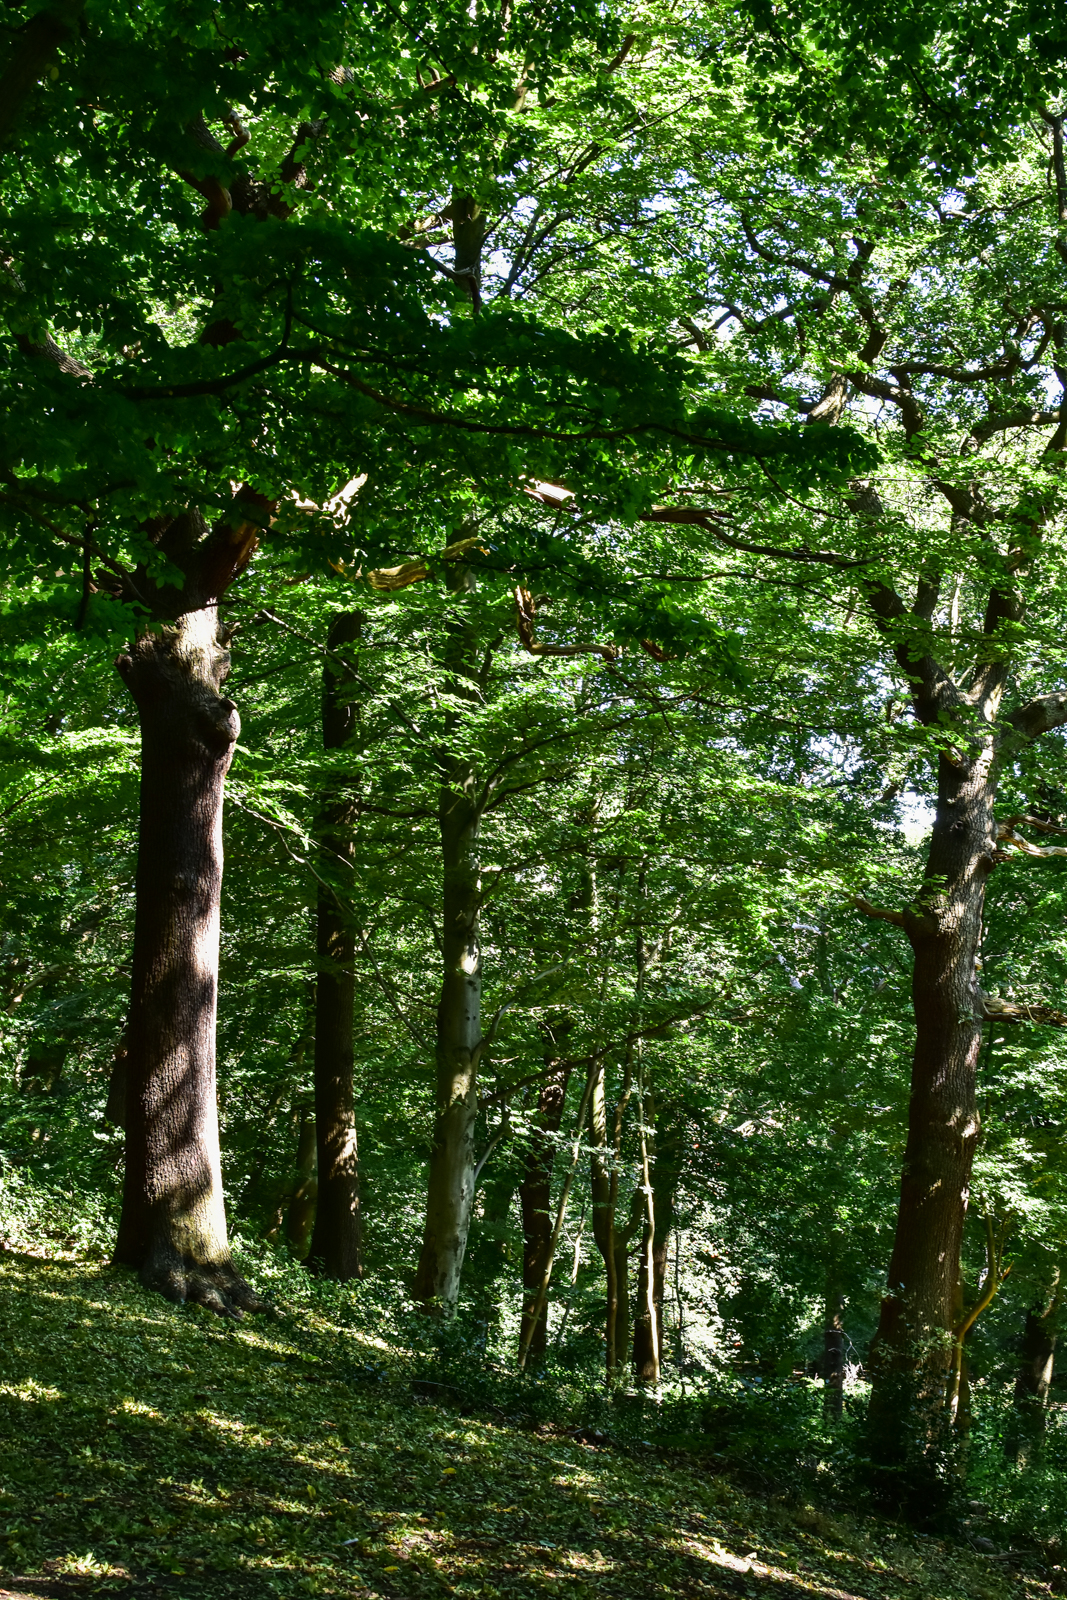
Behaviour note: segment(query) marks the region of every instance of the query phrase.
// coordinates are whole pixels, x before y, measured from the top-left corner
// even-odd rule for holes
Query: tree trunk
[[[547,1350],[548,1304],[544,1299],[535,1327],[531,1325],[548,1258],[553,1222],[550,1212],[552,1178],[558,1133],[561,1125],[569,1077],[569,1068],[558,1068],[540,1090],[533,1136],[525,1161],[520,1186],[520,1196],[523,1232],[523,1276],[524,1298],[520,1331],[520,1349],[528,1346],[527,1364],[543,1360]]]
[[[443,776],[438,810],[442,855],[442,980],[436,1024],[436,1115],[429,1168],[426,1217],[423,1242],[413,1288],[416,1300],[450,1311],[457,1303],[474,1193],[478,1066],[482,1048],[482,964],[479,929],[481,890],[478,838],[481,819],[474,765],[466,755],[443,749],[438,754]],[[470,619],[459,614],[450,625],[445,664],[451,692],[461,697],[474,698],[471,681],[477,674],[477,637]],[[468,568],[451,568],[448,587],[462,596],[473,592],[475,578]],[[453,713],[452,729],[458,726],[459,713]]]
[[[651,1180],[654,1227],[649,1238],[649,1222],[646,1215],[641,1250],[633,1351],[635,1375],[642,1384],[653,1385],[659,1382],[663,1346],[663,1305],[671,1235],[674,1225],[674,1204],[681,1170],[683,1125],[679,1108],[666,1104],[654,1118],[655,1134],[654,1159],[651,1165]],[[649,1308],[654,1306],[656,1335],[654,1340]],[[652,1268],[651,1297],[649,1293],[649,1257]]]
[[[976,1072],[983,1029],[983,1007],[977,976],[985,886],[995,856],[990,740],[978,754],[939,757],[939,796],[922,895],[902,920],[914,950],[913,1001],[916,1029],[908,1123],[896,1235],[879,1325],[872,1347],[871,1443],[875,1458],[887,1465],[902,1465],[910,1459],[934,1466],[944,1445],[944,1400],[951,1359],[954,1299],[960,1271],[960,1252],[977,1133]]]
[[[823,1413],[829,1420],[837,1421],[842,1417],[845,1368],[845,1336],[843,1324],[845,1297],[838,1281],[836,1264],[832,1262],[828,1271],[823,1316],[823,1357],[822,1361],[823,1393]]]
[[[501,1286],[501,1279],[508,1266],[509,1254],[508,1223],[516,1187],[516,1177],[505,1160],[482,1182],[480,1217],[477,1202],[473,1209],[472,1230],[465,1257],[465,1281],[473,1287],[483,1350],[487,1350],[494,1331],[500,1322],[505,1296]]]
[[[287,1212],[285,1228],[287,1242],[295,1258],[303,1261],[309,1254],[317,1208],[317,1145],[316,1122],[313,1112],[306,1106],[300,1108],[295,1182]]]
[[[590,1123],[592,1147],[590,1181],[592,1209],[592,1230],[595,1242],[605,1266],[606,1280],[605,1326],[606,1332],[605,1367],[609,1378],[614,1374],[616,1366],[615,1333],[617,1314],[617,1288],[613,1209],[614,1201],[608,1157],[605,1084],[605,1069],[602,1061],[598,1067],[593,1087],[590,1108]]]
[[[613,1333],[614,1371],[621,1376],[625,1374],[628,1354],[630,1350],[630,1270],[629,1254],[634,1235],[640,1225],[640,1214],[644,1209],[639,1195],[635,1195],[630,1226],[621,1234],[615,1229],[613,1238],[614,1256],[614,1280],[615,1302]]]
[[[1015,1424],[1009,1439],[1009,1452],[1021,1468],[1027,1466],[1043,1445],[1047,1419],[1047,1411],[1058,1336],[1059,1282],[1058,1275],[1050,1296],[1028,1309],[1020,1350],[1020,1362],[1014,1390]]]
[[[220,696],[230,659],[218,642],[216,611],[213,606],[183,614],[174,627],[143,635],[116,663],[138,708],[142,740],[139,840],[131,1001],[129,1014],[125,1184],[115,1260],[138,1269],[143,1282],[175,1300],[193,1299],[224,1313],[258,1308],[260,1303],[232,1266],[228,1245],[221,1176],[215,1077],[215,1041],[222,862],[222,809],[224,786],[240,724],[233,702]]]
[[[318,1177],[318,1197],[308,1259],[315,1269],[331,1279],[346,1281],[363,1278],[358,1153],[354,1111],[354,1053],[355,939],[352,920],[341,896],[330,886],[331,879],[340,881],[342,895],[350,894],[350,884],[339,877],[339,869],[354,864],[358,805],[354,792],[354,779],[334,773],[327,781],[317,826],[321,869],[317,895],[315,1047],[314,1071]],[[354,612],[335,615],[329,628],[323,678],[322,709],[323,745],[327,752],[341,750],[350,741],[355,721],[354,687],[346,675],[341,650],[361,638],[362,615]]]

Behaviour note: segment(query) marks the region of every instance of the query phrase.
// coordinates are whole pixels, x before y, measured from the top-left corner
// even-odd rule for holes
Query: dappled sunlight
[[[547,1424],[534,1431],[456,1412],[414,1394],[401,1368],[375,1382],[364,1381],[366,1355],[382,1343],[307,1313],[238,1326],[222,1325],[199,1307],[164,1307],[127,1274],[96,1263],[56,1269],[0,1257],[0,1321],[5,1335],[0,1429],[13,1445],[0,1466],[0,1529],[6,1528],[2,1571],[23,1577],[42,1572],[144,1592],[195,1597],[324,1595],[409,1600],[425,1595],[630,1597],[634,1600],[811,1596],[829,1600],[904,1600],[918,1594],[1000,1600],[1020,1594],[1012,1579],[931,1544],[929,1557],[901,1543],[896,1561],[840,1521],[768,1507],[697,1465],[589,1444]]]

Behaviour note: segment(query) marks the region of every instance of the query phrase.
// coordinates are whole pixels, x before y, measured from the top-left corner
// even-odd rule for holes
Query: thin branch
[[[856,895],[851,902],[854,907],[870,918],[885,921],[901,928],[906,928],[906,919],[904,914],[898,911],[876,907],[864,898]]]

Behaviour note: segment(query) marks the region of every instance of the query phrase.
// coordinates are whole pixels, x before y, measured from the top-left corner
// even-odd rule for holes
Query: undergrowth
[[[399,1283],[345,1286],[320,1281],[264,1245],[238,1240],[239,1265],[275,1305],[273,1315],[235,1324],[160,1300],[106,1260],[107,1228],[77,1197],[35,1190],[27,1176],[7,1171],[0,1193],[0,1440],[0,1572],[55,1595],[74,1585],[137,1594],[416,1597],[443,1594],[657,1597],[809,1595],[897,1600],[1040,1596],[1061,1583],[1052,1542],[1039,1549],[1030,1535],[1064,1525],[1062,1435],[1053,1432],[1043,1466],[1018,1473],[998,1446],[992,1410],[971,1442],[969,1493],[984,1502],[938,1538],[876,1513],[862,1494],[862,1418],[855,1398],[838,1424],[825,1421],[816,1384],[760,1383],[714,1373],[654,1396],[606,1390],[598,1372],[554,1361],[527,1377],[488,1355],[484,1315],[469,1309],[447,1322],[416,1314]]]

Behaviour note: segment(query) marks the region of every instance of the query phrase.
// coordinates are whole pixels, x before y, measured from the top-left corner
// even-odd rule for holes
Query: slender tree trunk
[[[322,866],[317,897],[315,1048],[315,1122],[317,1139],[318,1197],[308,1259],[314,1268],[328,1278],[345,1281],[362,1278],[358,1148],[354,1110],[354,1050],[355,939],[351,916],[329,883],[340,878],[338,869],[354,862],[358,807],[352,778],[335,774],[328,779],[318,822],[319,853]],[[346,677],[341,651],[361,638],[362,616],[357,611],[335,615],[328,633],[323,678],[322,711],[323,745],[327,752],[342,750],[351,738],[355,720],[354,686]],[[340,879],[343,896],[350,887]]]
[[[480,814],[475,768],[467,755],[444,749],[439,754],[442,776],[438,813],[442,853],[442,979],[436,1027],[436,1114],[429,1169],[426,1218],[422,1248],[413,1287],[416,1300],[451,1311],[458,1298],[474,1193],[478,1066],[482,1049],[482,964],[479,927],[481,900],[479,841]],[[477,638],[469,617],[459,613],[451,624],[445,664],[452,692],[473,699],[472,680],[477,674]],[[449,587],[462,597],[474,591],[473,573],[464,567],[449,572]]]
[[[822,1364],[824,1416],[836,1422],[842,1417],[845,1368],[845,1335],[843,1321],[845,1297],[839,1282],[835,1261],[831,1261],[828,1270],[823,1312],[823,1355]]]
[[[922,896],[903,921],[914,951],[913,998],[916,1032],[908,1126],[896,1235],[879,1325],[872,1349],[871,1442],[875,1457],[887,1465],[922,1460],[933,1467],[944,1444],[944,1400],[951,1359],[954,1298],[960,1270],[960,1252],[977,1134],[976,1073],[983,1028],[983,1009],[977,976],[985,887],[994,858],[993,786],[990,777],[991,741],[977,755],[940,756],[938,801]]]
[[[638,1314],[635,1322],[633,1353],[635,1374],[642,1384],[653,1385],[659,1382],[663,1346],[663,1306],[671,1236],[675,1219],[675,1199],[681,1170],[683,1125],[680,1108],[667,1103],[649,1119],[655,1127],[654,1159],[650,1171],[654,1228],[645,1217],[637,1298]],[[656,1334],[653,1338],[651,1315],[654,1309]]]
[[[591,1191],[593,1237],[605,1266],[606,1282],[605,1324],[606,1330],[605,1367],[610,1378],[616,1367],[614,1339],[617,1305],[617,1291],[612,1188],[608,1158],[605,1083],[605,1068],[602,1060],[598,1066],[590,1101],[591,1157],[590,1185]]]
[[[139,841],[131,1002],[129,1014],[125,1184],[115,1260],[138,1269],[143,1282],[175,1300],[195,1299],[221,1312],[258,1308],[259,1301],[233,1268],[229,1252],[222,1190],[216,1098],[215,1041],[222,862],[222,809],[224,786],[240,724],[233,702],[220,696],[230,659],[218,641],[214,606],[182,615],[174,627],[143,635],[117,663],[138,708],[142,740]]]
[[[548,1308],[547,1299],[541,1303],[535,1326],[531,1324],[544,1275],[552,1235],[551,1188],[556,1149],[556,1137],[561,1125],[569,1078],[569,1068],[558,1068],[540,1090],[533,1136],[524,1164],[520,1187],[523,1234],[523,1276],[524,1298],[520,1331],[520,1348],[528,1348],[528,1363],[543,1360],[547,1350]]]
[[[492,1171],[481,1185],[481,1201],[480,1216],[476,1194],[471,1233],[465,1259],[465,1279],[472,1287],[480,1325],[483,1331],[483,1348],[487,1350],[494,1330],[500,1322],[503,1304],[501,1278],[508,1266],[508,1222],[517,1182],[516,1176],[505,1161]]]
[[[436,1114],[428,1177],[427,1204],[423,1241],[413,1287],[414,1296],[425,1306],[451,1311],[458,1299],[474,1194],[478,1071],[482,1047],[482,959],[479,929],[481,890],[478,836],[481,818],[475,769],[468,755],[446,746],[437,752],[442,779],[438,809],[442,854],[442,983],[436,1025]],[[458,605],[449,624],[444,666],[450,692],[459,698],[477,703],[478,642],[469,604],[477,585],[472,569],[453,562],[445,580]],[[488,219],[473,197],[454,190],[451,199],[454,269],[467,283],[474,315],[481,307],[481,257]],[[445,738],[462,727],[463,712],[454,712]]]
[[[286,1240],[296,1259],[304,1260],[309,1254],[317,1206],[317,1151],[316,1120],[312,1110],[305,1106],[300,1108],[296,1174],[285,1223]]]
[[[638,1214],[631,1217],[631,1226],[621,1233],[616,1229],[613,1236],[614,1258],[615,1311],[613,1332],[614,1372],[625,1375],[628,1354],[630,1350],[630,1315],[631,1309],[629,1256],[634,1235],[640,1225],[640,1213],[644,1210],[639,1197],[635,1196],[636,1204],[632,1209]]]

